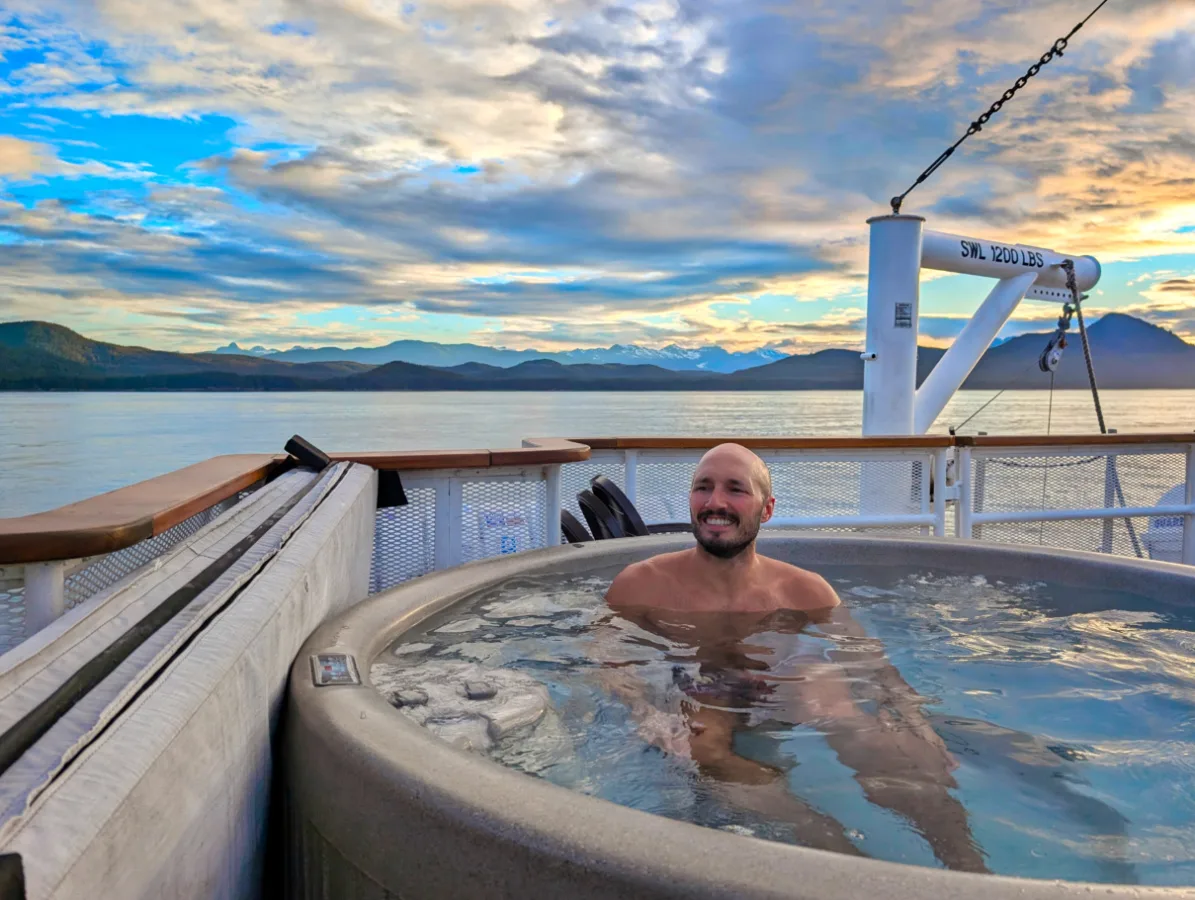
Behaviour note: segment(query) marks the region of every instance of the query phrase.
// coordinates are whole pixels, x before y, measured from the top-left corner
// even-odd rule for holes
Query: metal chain
[[[1096,12],[1106,4],[1107,0],[1103,0],[1065,36],[1056,40],[1050,49],[1035,63],[984,113],[972,122],[964,134],[952,145],[943,152],[914,182],[905,192],[891,199],[892,214],[899,214],[903,201],[908,194],[937,170],[968,137],[982,130],[983,126],[1033,77],[1056,56],[1062,56],[1070,40]]]
[[[1058,463],[1020,463],[1005,459],[988,459],[989,464],[1012,468],[1037,470],[1044,469],[1066,468],[1084,465],[1100,460],[1106,460],[1107,456],[1101,455],[1081,458],[1077,460]]]

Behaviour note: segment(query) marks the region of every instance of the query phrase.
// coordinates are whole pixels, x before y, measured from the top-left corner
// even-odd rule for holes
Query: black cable
[[[1089,342],[1082,311],[1082,303],[1076,299],[1074,303],[1089,381],[1098,422],[1101,434],[1108,434],[1102,410]],[[1127,506],[1114,457],[1111,462],[1111,474],[1116,497],[1122,507]],[[1141,559],[1143,555],[1135,527],[1130,517],[1125,517],[1124,521],[1135,555]],[[1068,283],[1077,299],[1077,291],[1074,287],[1073,261],[1067,259],[1063,264],[1068,276]]]
[[[1008,389],[1006,388],[999,391],[991,398],[981,406],[959,425],[954,427],[954,431],[958,431],[985,409]]]
[[[1069,41],[1105,4],[1108,0],[1102,0],[1097,6],[1065,36],[1056,40],[1050,49],[1034,64],[984,113],[971,123],[966,132],[952,145],[948,148],[901,194],[891,199],[892,214],[899,214],[904,199],[909,193],[937,170],[969,136],[982,130],[983,126],[1033,77],[1056,56],[1062,56]]]
[[[1090,387],[1092,393],[1094,405],[1101,434],[1107,434],[1107,430],[1098,391],[1096,377],[1094,371],[1093,362],[1083,316],[1081,303],[1076,303],[1075,307]]]

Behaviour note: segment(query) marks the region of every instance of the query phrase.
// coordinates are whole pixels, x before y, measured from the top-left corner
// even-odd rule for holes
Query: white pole
[[[914,434],[914,398],[916,383],[919,287],[923,217],[908,215],[887,215],[870,218],[869,270],[864,378],[863,436]]]
[[[25,580],[23,597],[25,609],[25,636],[29,637],[59,618],[64,612],[65,561],[53,561],[42,563],[29,563],[25,565]]]
[[[624,450],[625,494],[632,504],[638,504],[637,470],[638,465],[638,450],[633,450]]]
[[[1188,565],[1195,565],[1195,515],[1185,514],[1183,520],[1183,540],[1181,561]],[[1184,505],[1190,506],[1195,505],[1195,443],[1187,447]]]
[[[946,528],[946,492],[948,448],[938,448],[933,453],[933,475],[934,490],[933,507],[934,521],[933,532],[935,537],[944,537]]]
[[[959,496],[957,504],[958,517],[957,528],[957,537],[968,539],[972,537],[972,518],[973,512],[972,505],[973,501],[972,492],[972,451],[970,447],[963,447],[959,449],[956,477],[956,482],[959,488]]]
[[[462,557],[462,494],[460,482],[452,477],[437,481],[435,488],[435,569],[444,569],[460,564]]]
[[[914,434],[926,433],[994,340],[1037,277],[1037,273],[1030,271],[998,281],[989,294],[915,393],[914,412]]]
[[[916,376],[922,217],[907,215],[888,215],[868,219],[870,230],[868,295],[866,334],[862,435],[913,435]],[[910,514],[919,508],[908,478],[894,477],[893,466],[886,460],[866,461],[861,465],[860,514],[873,516]]]
[[[546,498],[546,510],[544,546],[549,547],[557,546],[562,542],[561,523],[562,492],[561,487],[561,465],[545,466]]]

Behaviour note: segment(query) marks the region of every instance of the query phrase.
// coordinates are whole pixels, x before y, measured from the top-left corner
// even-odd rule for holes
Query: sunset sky
[[[3,102],[0,106],[0,321],[44,318],[106,341],[197,351],[227,343],[376,345],[403,338],[551,349],[624,343],[777,347],[788,352],[862,344],[868,216],[875,215],[1046,49],[1089,11],[1094,0],[665,0],[619,4],[585,0],[337,0],[0,0]],[[934,229],[1096,255],[1105,267],[1089,309],[1131,311],[1195,341],[1195,0],[1110,0],[1073,43],[904,205]],[[925,279],[921,327],[927,343],[947,341],[989,288],[983,280],[952,276]],[[1006,333],[1045,329],[1059,314],[1056,305],[1027,300]]]

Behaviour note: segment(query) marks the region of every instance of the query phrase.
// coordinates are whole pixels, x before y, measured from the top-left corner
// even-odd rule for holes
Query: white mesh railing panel
[[[1055,449],[1036,455],[1013,454],[1002,455],[974,454],[972,461],[973,509],[977,513],[1182,505],[1186,462],[1185,450],[1158,449],[1145,452],[1118,451],[1064,454]],[[1181,551],[1182,517],[1143,517],[1128,519],[998,523],[975,523],[971,532],[976,539],[1013,543],[1024,543],[1115,554],[1177,560]]]
[[[71,609],[161,556],[176,545],[190,537],[259,488],[263,481],[199,512],[160,534],[96,559],[64,578],[64,609]],[[23,586],[0,588],[0,653],[5,652],[23,641],[27,637]]]
[[[192,516],[160,534],[118,551],[106,555],[67,577],[64,586],[64,604],[66,609],[72,608],[100,591],[105,589],[163,554],[174,546],[190,537],[238,503],[252,491],[243,491]]]
[[[653,459],[649,456],[640,456],[637,467],[637,492],[634,504],[646,524],[685,523],[690,522],[689,499],[692,474],[701,455],[695,453],[691,460],[663,460]]]
[[[467,562],[544,546],[544,524],[546,520],[546,483],[542,480],[487,480],[483,481],[466,481],[462,483],[461,562]]]
[[[905,458],[831,459],[790,455],[768,457],[766,461],[772,476],[776,519],[842,517],[863,515],[919,513],[923,511],[924,480],[930,468],[929,458]],[[695,454],[692,460],[655,459],[645,454],[640,456],[637,472],[637,507],[648,524],[689,521],[689,492],[692,475],[699,456]],[[883,494],[867,496],[868,485],[883,486]],[[827,530],[855,530],[845,523],[841,526],[830,526]],[[896,529],[906,532],[918,526]]]
[[[377,511],[369,591],[376,593],[394,586],[402,582],[431,572],[435,569],[436,490],[430,486],[405,489],[408,502],[406,506],[382,508]]]
[[[25,637],[25,620],[24,589],[20,586],[5,588],[0,588],[0,653],[6,652],[10,649],[23,641]]]
[[[1132,557],[1155,558],[1176,562],[1180,560],[1181,548],[1181,524],[1176,535],[1160,534],[1150,529],[1151,517],[1130,517],[1131,530],[1125,519],[1054,521],[1027,523],[987,523],[973,527],[973,538],[981,540],[1002,543],[1027,544],[1049,548],[1058,548],[1107,553]]]

